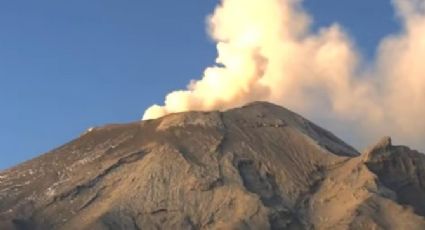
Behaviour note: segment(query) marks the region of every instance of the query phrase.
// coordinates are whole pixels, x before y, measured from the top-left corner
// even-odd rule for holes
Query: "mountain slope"
[[[258,102],[224,112],[190,112],[170,115],[163,118],[123,125],[112,125],[91,130],[72,142],[40,157],[4,172],[0,173],[0,229],[331,229],[425,229],[423,213],[425,162],[422,155],[403,147],[395,147],[387,140],[362,155],[329,132],[317,126],[298,115],[270,103]]]

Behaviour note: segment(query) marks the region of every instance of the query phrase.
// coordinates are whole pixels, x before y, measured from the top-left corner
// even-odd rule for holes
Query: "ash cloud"
[[[425,150],[425,0],[393,0],[393,6],[402,25],[402,32],[384,37],[377,49],[377,58],[366,65],[348,34],[337,23],[314,32],[311,28],[312,18],[302,7],[302,1],[295,0],[222,0],[208,20],[211,37],[217,42],[218,56],[216,60],[217,65],[207,68],[200,80],[192,80],[186,90],[172,92],[166,96],[164,105],[154,105],[146,110],[143,119],[153,119],[172,113],[193,110],[223,110],[254,101],[263,100],[282,105],[301,113],[312,119],[321,119],[333,129],[345,127],[351,131],[343,133],[346,138],[358,140],[358,145],[365,145],[365,140],[383,135],[390,135],[400,142]]]

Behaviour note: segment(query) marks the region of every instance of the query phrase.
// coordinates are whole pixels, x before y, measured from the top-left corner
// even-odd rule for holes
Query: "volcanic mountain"
[[[169,115],[159,119],[91,129],[75,140],[42,156],[0,173],[0,229],[186,229],[416,229],[425,229],[425,155],[403,146],[393,146],[390,138],[384,138],[377,144],[361,154],[331,133],[287,109],[266,102],[256,102],[243,107],[221,112],[188,112]]]

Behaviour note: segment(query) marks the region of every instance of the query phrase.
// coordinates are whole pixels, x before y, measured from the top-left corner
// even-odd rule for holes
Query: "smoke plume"
[[[201,80],[192,80],[186,90],[172,92],[167,95],[163,106],[154,105],[145,112],[143,119],[152,119],[171,113],[193,110],[222,110],[242,105],[249,102],[261,100],[268,101],[288,107],[313,119],[317,119],[330,124],[331,129],[339,130],[346,137],[361,145],[366,138],[375,138],[380,135],[390,135],[400,142],[424,149],[425,143],[425,0],[394,0],[393,5],[402,24],[402,32],[384,38],[377,49],[377,58],[369,63],[363,60],[351,39],[340,25],[336,23],[328,27],[324,27],[315,32],[311,29],[312,19],[303,8],[300,0],[223,0],[208,20],[211,37],[217,42],[218,55],[216,65],[206,69]],[[342,126],[353,131],[344,133]]]

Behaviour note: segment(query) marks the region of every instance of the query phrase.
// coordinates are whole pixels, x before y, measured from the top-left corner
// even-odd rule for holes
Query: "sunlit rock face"
[[[362,155],[331,133],[286,109],[269,103],[257,102],[223,112],[188,112],[168,115],[159,119],[120,125],[111,125],[93,129],[70,143],[28,162],[0,173],[0,229],[344,229],[425,229],[424,212],[425,161],[423,155],[405,147],[393,146],[388,137]]]

